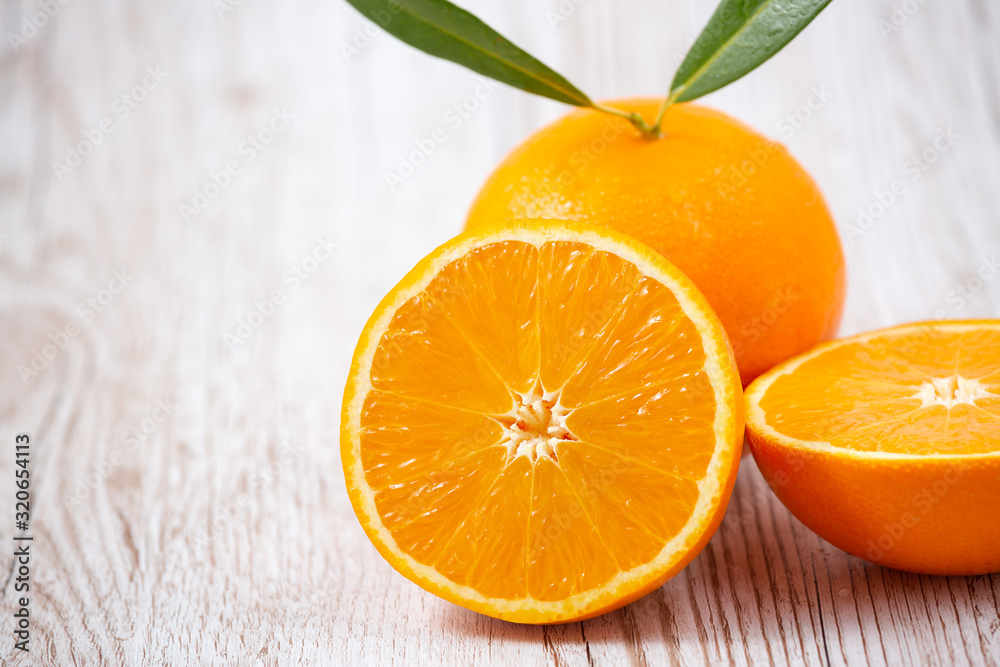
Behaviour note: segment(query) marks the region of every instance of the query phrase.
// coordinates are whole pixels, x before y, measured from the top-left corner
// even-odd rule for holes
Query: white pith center
[[[577,439],[566,426],[566,420],[572,410],[559,405],[559,391],[544,393],[538,385],[529,393],[514,392],[517,402],[511,412],[497,418],[503,428],[503,437],[500,444],[506,446],[508,463],[518,456],[525,456],[534,464],[543,456],[558,464],[558,445],[567,441],[576,441]]]
[[[924,382],[913,397],[922,400],[921,408],[939,405],[949,409],[959,404],[967,404],[974,405],[974,401],[978,399],[995,397],[978,379],[967,379],[958,375],[942,378],[933,378],[928,382]]]

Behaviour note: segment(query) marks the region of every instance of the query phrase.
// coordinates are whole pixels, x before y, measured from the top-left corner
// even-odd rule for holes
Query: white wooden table
[[[0,7],[0,452],[0,568],[13,573],[14,437],[32,435],[31,652],[13,650],[14,581],[7,579],[0,600],[0,661],[4,664],[707,664],[1000,664],[1000,576],[935,578],[882,569],[845,555],[806,530],[773,498],[751,461],[745,461],[725,523],[703,553],[679,577],[627,608],[578,625],[526,628],[482,617],[428,595],[392,571],[365,538],[347,502],[338,455],[339,404],[353,345],[376,301],[425,253],[457,232],[477,188],[506,150],[566,108],[498,85],[457,123],[447,111],[476,93],[477,76],[399,45],[338,0],[88,1],[42,3],[7,0]],[[842,230],[850,277],[844,334],[913,319],[1000,316],[1000,281],[976,277],[1000,252],[1000,5],[986,0],[902,0],[894,22],[891,0],[838,0],[787,49],[755,74],[706,100],[786,143],[821,184]],[[663,93],[682,54],[711,13],[713,2],[578,0],[469,1],[465,5],[597,97]],[[385,178],[419,139],[442,127],[447,140],[393,191]],[[897,179],[905,189],[862,229],[857,218]],[[954,144],[933,155],[935,136],[951,131]],[[927,152],[934,162],[914,171],[912,156]]]

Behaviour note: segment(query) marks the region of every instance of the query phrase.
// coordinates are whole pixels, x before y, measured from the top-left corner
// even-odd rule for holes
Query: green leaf
[[[445,0],[347,0],[351,5],[398,39],[431,55],[455,62],[481,74],[526,91],[577,106],[592,107],[593,103],[586,95],[557,73],[518,47],[470,13]]]
[[[736,80],[754,69],[776,53],[810,23],[831,0],[722,0],[712,17],[687,54],[671,85],[670,99],[677,102],[689,101],[714,91]]]

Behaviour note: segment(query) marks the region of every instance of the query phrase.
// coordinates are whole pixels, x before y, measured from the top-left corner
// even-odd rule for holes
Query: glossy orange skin
[[[995,517],[1000,504],[1000,455],[874,460],[821,451],[788,448],[764,438],[747,428],[750,447],[763,476],[779,499],[802,523],[835,546],[855,556],[877,564],[916,573],[940,575],[975,575],[1000,572],[1000,522]]]
[[[845,294],[844,258],[836,228],[817,185],[784,148],[720,112],[689,103],[669,108],[663,123],[663,139],[644,140],[627,120],[592,110],[577,110],[536,133],[511,153],[485,183],[469,213],[466,229],[509,218],[559,218],[602,224],[641,240],[675,264],[700,288],[722,321],[733,346],[744,386],[766,369],[833,336],[839,325]],[[611,106],[637,112],[651,122],[661,101],[657,99],[631,99],[606,102]]]

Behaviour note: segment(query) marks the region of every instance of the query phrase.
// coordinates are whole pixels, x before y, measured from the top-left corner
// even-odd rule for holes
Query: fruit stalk
[[[630,112],[597,103],[593,103],[593,108],[602,112],[622,117],[630,121],[640,132],[646,139],[655,140],[661,138],[657,125],[651,127],[637,112]]]

